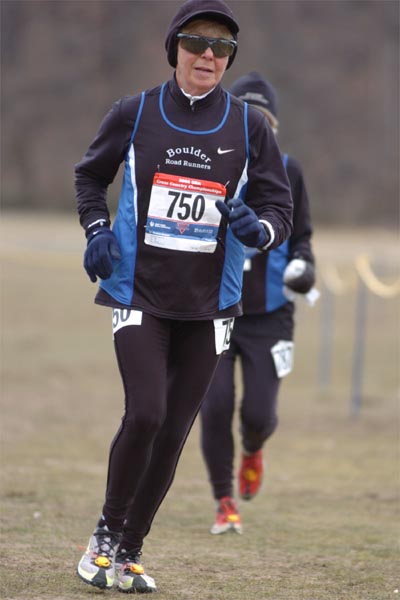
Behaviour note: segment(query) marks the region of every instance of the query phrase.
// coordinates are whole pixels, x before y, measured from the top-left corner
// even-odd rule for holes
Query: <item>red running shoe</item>
[[[222,498],[218,501],[218,505],[215,522],[210,531],[213,534],[221,534],[229,531],[233,531],[241,535],[242,532],[241,519],[236,506],[235,502],[231,497],[227,496]]]
[[[263,474],[263,462],[262,449],[249,455],[242,454],[242,461],[238,476],[239,478],[239,493],[242,499],[249,500],[255,496],[259,490],[261,485]]]

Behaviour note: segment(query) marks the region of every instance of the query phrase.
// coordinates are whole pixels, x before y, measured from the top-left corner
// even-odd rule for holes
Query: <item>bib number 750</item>
[[[169,218],[175,218],[183,221],[189,219],[195,222],[199,222],[203,217],[205,210],[205,199],[203,195],[199,194],[192,194],[192,193],[169,190],[167,195],[173,198],[166,215]]]

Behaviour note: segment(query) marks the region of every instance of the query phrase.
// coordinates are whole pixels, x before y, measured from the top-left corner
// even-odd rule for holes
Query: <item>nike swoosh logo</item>
[[[232,152],[233,151],[235,151],[235,149],[229,149],[223,150],[219,147],[218,146],[217,153],[217,154],[221,155]]]

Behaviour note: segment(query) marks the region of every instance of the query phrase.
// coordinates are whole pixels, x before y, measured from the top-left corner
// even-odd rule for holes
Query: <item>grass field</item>
[[[297,312],[296,363],[294,372],[284,382],[280,399],[280,427],[266,446],[267,474],[262,492],[252,502],[239,504],[244,524],[244,535],[211,536],[208,532],[215,512],[199,447],[197,423],[189,437],[172,487],[145,542],[143,558],[148,572],[156,577],[159,600],[386,600],[400,598],[399,510],[400,506],[399,452],[399,297],[387,299],[368,293],[361,411],[351,417],[351,379],[356,311],[354,259],[360,253],[367,252],[378,275],[388,284],[398,277],[399,239],[389,231],[317,231],[314,244],[320,272],[319,287],[325,292],[322,276],[333,264],[342,283],[342,293],[333,296],[333,309],[329,318],[333,333],[329,359],[329,381],[320,381],[323,309],[327,291],[313,309],[301,304]],[[79,582],[74,570],[98,515],[103,499],[109,443],[121,419],[123,399],[111,341],[111,319],[107,310],[93,305],[94,289],[80,266],[84,244],[82,232],[73,218],[3,215],[0,246],[2,261],[1,527],[1,599],[59,600],[122,597],[115,591],[100,592]]]

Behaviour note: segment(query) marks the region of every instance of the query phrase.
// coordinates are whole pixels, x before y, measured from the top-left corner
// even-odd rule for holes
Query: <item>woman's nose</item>
[[[213,58],[213,52],[211,48],[212,47],[207,47],[207,49],[203,52],[201,56],[203,57],[203,56],[207,58]]]

